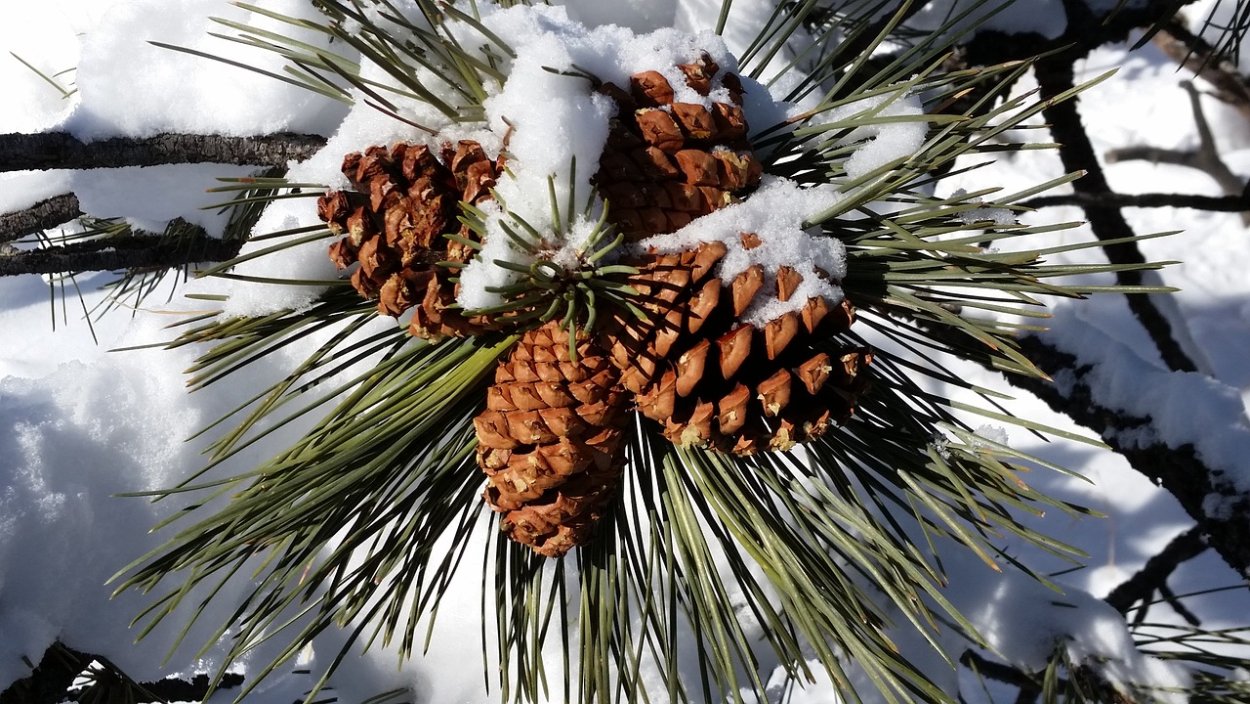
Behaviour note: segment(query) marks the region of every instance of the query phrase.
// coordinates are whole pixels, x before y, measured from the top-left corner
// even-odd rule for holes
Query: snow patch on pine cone
[[[786,179],[765,176],[758,190],[750,197],[697,219],[676,232],[644,239],[636,245],[640,250],[669,253],[696,248],[700,242],[722,242],[728,250],[714,274],[727,283],[754,265],[761,265],[767,279],[761,291],[776,291],[774,273],[785,265],[803,276],[798,288],[783,302],[776,294],[760,295],[742,317],[742,321],[758,327],[791,311],[799,312],[809,298],[820,297],[832,305],[840,302],[844,295],[839,283],[846,277],[846,247],[838,240],[804,227],[804,223],[837,205],[844,197],[833,187],[804,188]],[[744,233],[755,234],[754,238],[743,237]]]

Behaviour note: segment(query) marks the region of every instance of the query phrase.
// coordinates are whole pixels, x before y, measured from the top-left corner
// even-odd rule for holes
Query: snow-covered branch
[[[1250,500],[1244,468],[1239,468],[1236,459],[1250,457],[1250,429],[1236,391],[1199,373],[1167,372],[1145,362],[1130,348],[1087,326],[1078,326],[1085,340],[1069,346],[1079,347],[1080,358],[1048,338],[1028,337],[1021,339],[1022,349],[1054,382],[1007,375],[1010,382],[1035,394],[1056,411],[1093,430],[1136,469],[1170,492],[1196,522],[1211,546],[1240,574],[1250,574]]]
[[[184,163],[209,163],[285,167],[288,162],[305,160],[326,142],[320,135],[283,133],[254,136],[240,136],[193,134],[163,134],[148,138],[121,137],[85,143],[65,132],[47,132],[36,134],[0,134],[0,171],[106,168]]]

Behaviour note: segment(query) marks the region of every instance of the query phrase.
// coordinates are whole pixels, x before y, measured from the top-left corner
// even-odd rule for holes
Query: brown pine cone
[[[644,322],[618,314],[604,336],[603,344],[614,364],[621,369],[621,386],[635,394],[638,411],[663,425],[664,435],[676,444],[708,445],[733,454],[750,454],[763,450],[782,450],[825,432],[832,424],[846,421],[866,383],[864,372],[872,357],[867,350],[848,350],[836,355],[814,348],[815,337],[848,328],[854,313],[848,301],[833,304],[821,297],[810,297],[800,310],[786,313],[759,328],[741,321],[743,314],[763,291],[766,276],[758,264],[737,275],[727,287],[711,273],[726,251],[725,245],[714,241],[680,253],[647,255],[631,283],[643,294],[650,320]],[[796,271],[784,266],[774,274],[777,299],[787,302],[802,279]]]
[[[397,317],[415,306],[410,331],[421,338],[473,334],[485,328],[484,321],[467,319],[451,307],[455,300],[454,270],[436,266],[439,261],[469,262],[472,250],[443,236],[448,233],[471,235],[456,222],[460,201],[478,203],[487,198],[497,176],[496,166],[476,142],[464,140],[453,149],[449,145],[444,149],[441,162],[425,144],[396,143],[389,151],[380,145],[346,155],[342,169],[355,190],[329,192],[318,199],[318,213],[333,233],[345,236],[330,246],[329,256],[340,270],[359,263],[350,280],[362,297],[378,300],[379,313]]]
[[[758,185],[763,171],[747,140],[748,126],[741,107],[742,87],[736,75],[726,72],[718,80],[730,95],[730,102],[712,101],[710,109],[702,104],[675,102],[673,88],[660,72],[648,71],[631,76],[630,92],[607,82],[600,90],[618,103],[618,117],[613,120],[595,181],[598,191],[609,203],[609,217],[631,242],[653,235],[676,231],[696,218],[728,205]],[[688,86],[704,97],[709,95],[719,68],[706,54],[698,63],[679,65]]]
[[[578,342],[576,362],[570,358],[568,333],[553,322],[527,332],[497,369],[495,383],[488,391],[487,408],[474,419],[478,443],[478,463],[488,477],[484,498],[493,509],[503,514],[501,528],[513,539],[548,557],[558,557],[586,540],[618,490],[624,463],[624,428],[628,421],[627,396],[618,390],[618,371],[589,339]]]

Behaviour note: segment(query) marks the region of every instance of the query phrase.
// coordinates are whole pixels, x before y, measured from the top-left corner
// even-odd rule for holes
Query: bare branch
[[[0,134],[0,171],[104,168],[184,163],[209,163],[268,166],[286,166],[288,161],[302,161],[326,143],[320,135],[285,133],[244,137],[221,135],[165,134],[149,138],[116,138],[85,143],[66,133],[50,132],[37,134]]]
[[[1250,119],[1250,80],[1238,71],[1231,61],[1219,58],[1217,49],[1205,40],[1191,32],[1179,18],[1173,18],[1163,25],[1152,40],[1165,54],[1213,87],[1215,97],[1239,110],[1245,118]]]
[[[8,214],[0,215],[0,243],[11,242],[24,236],[52,228],[70,221],[82,215],[77,197],[72,193],[66,193],[41,201],[26,209]]]
[[[1159,193],[1133,194],[1113,193],[1100,194],[1086,193],[1078,193],[1036,197],[1019,204],[1032,208],[1067,205],[1085,207],[1131,207],[1146,208],[1169,207],[1186,208],[1217,212],[1250,212],[1250,198],[1239,196],[1216,197],[1191,194]]]
[[[1130,237],[1134,234],[1117,205],[1108,201],[1113,194],[1106,180],[1088,135],[1085,131],[1077,107],[1077,100],[1056,101],[1052,100],[1074,86],[1074,63],[1083,55],[1065,51],[1036,62],[1035,69],[1042,99],[1049,101],[1042,114],[1050,127],[1054,140],[1060,144],[1060,156],[1066,172],[1084,171],[1086,175],[1073,183],[1074,191],[1088,199],[1084,207],[1092,232],[1100,240],[1111,240]],[[1165,363],[1173,370],[1196,371],[1198,367],[1183,350],[1173,334],[1171,323],[1145,294],[1126,295],[1130,308],[1154,341]],[[1102,247],[1109,261],[1116,264],[1144,264],[1146,260],[1134,242],[1123,242]],[[1129,286],[1142,285],[1141,271],[1124,271],[1117,273],[1118,284]]]

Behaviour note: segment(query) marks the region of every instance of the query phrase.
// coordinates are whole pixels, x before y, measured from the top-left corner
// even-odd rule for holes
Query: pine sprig
[[[954,543],[976,554],[994,571],[1006,559],[998,546],[1008,536],[1075,559],[1077,553],[1028,527],[1019,517],[1050,507],[1078,514],[1085,509],[1048,498],[1020,480],[1021,464],[1035,459],[976,436],[965,420],[974,413],[1041,432],[1058,432],[1005,413],[998,394],[973,386],[945,368],[950,358],[975,359],[1009,372],[1040,375],[1014,341],[1046,298],[1124,289],[1070,281],[1071,277],[1116,272],[1116,265],[1048,265],[1042,257],[1086,245],[991,251],[1050,231],[975,218],[976,211],[1020,212],[1019,200],[1077,175],[1014,194],[934,195],[934,184],[962,156],[1004,149],[993,142],[1043,109],[1029,96],[1005,97],[1028,64],[1017,62],[975,71],[943,71],[944,54],[960,33],[946,30],[914,43],[883,67],[867,60],[901,26],[907,7],[877,23],[875,3],[855,3],[820,20],[820,37],[845,36],[791,62],[808,72],[791,96],[823,95],[816,110],[752,135],[770,173],[813,187],[834,184],[846,196],[808,224],[847,246],[849,274],[840,284],[860,313],[861,329],[815,343],[829,353],[873,343],[873,384],[850,421],[802,448],[742,458],[671,444],[640,419],[630,432],[625,490],[594,539],[569,560],[552,563],[496,533],[480,502],[472,419],[481,408],[490,373],[516,342],[515,333],[423,343],[394,328],[374,331],[373,306],[342,285],[308,308],[251,319],[212,317],[191,322],[175,344],[208,347],[191,371],[193,387],[209,385],[318,331],[334,331],[297,368],[214,424],[209,470],[281,428],[310,424],[300,440],[254,469],[220,479],[199,473],[156,497],[188,492],[220,509],[171,518],[180,527],[170,541],[119,573],[119,587],[159,594],[140,619],[145,633],[186,605],[193,587],[209,588],[258,563],[257,585],[215,637],[230,633],[233,661],[262,639],[280,639],[280,655],[254,675],[247,691],[328,628],[348,628],[347,649],[359,644],[390,644],[406,657],[425,647],[455,573],[474,568],[471,547],[486,545],[482,563],[482,625],[487,684],[507,700],[668,701],[767,696],[764,675],[770,665],[801,681],[822,670],[852,702],[855,667],[891,702],[953,700],[906,659],[892,629],[910,628],[939,650],[938,631],[982,643],[974,628],[944,596],[939,544]],[[360,56],[335,55],[302,41],[225,22],[241,42],[273,51],[292,63],[279,79],[345,100],[357,96],[404,121],[403,101],[423,102],[450,123],[482,120],[482,101],[506,79],[512,48],[485,28],[474,10],[419,0],[414,20],[385,0],[316,0],[323,22],[266,14],[299,29],[330,36]],[[529,262],[495,261],[516,274],[514,284],[493,290],[505,303],[465,313],[511,317],[510,333],[553,319],[568,325],[570,345],[612,305],[642,312],[627,277],[636,272],[611,260],[621,238],[600,218],[571,266],[554,258],[578,214],[589,221],[594,208],[558,202],[551,182],[552,229],[546,232],[497,202],[499,215],[466,206],[461,222],[482,238],[491,217]],[[846,161],[859,146],[856,129],[902,120],[925,123],[923,148],[857,178],[846,176]],[[741,61],[756,76],[798,28],[815,20],[824,3],[805,0],[769,20]],[[980,393],[983,406],[965,405],[923,390],[928,379]],[[271,234],[278,243],[245,256],[253,259],[323,236],[315,229]],[[911,95],[924,96],[924,113],[894,118],[882,112]],[[823,116],[867,98],[872,107],[821,123]],[[683,680],[682,661],[698,661],[702,681]],[[385,71],[386,82],[362,76],[362,60]],[[333,663],[307,697],[313,699],[334,669]],[[450,24],[478,33],[473,46]],[[245,194],[236,204],[258,206],[265,200]],[[228,278],[239,259],[211,271]],[[545,657],[558,644],[563,661]]]

